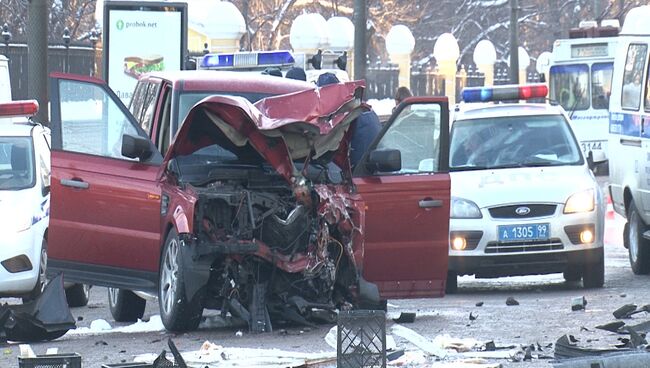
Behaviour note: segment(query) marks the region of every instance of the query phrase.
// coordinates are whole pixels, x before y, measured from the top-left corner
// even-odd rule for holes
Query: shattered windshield
[[[237,96],[242,97],[253,103],[270,96],[272,94],[255,92],[215,91],[203,91],[201,92],[189,92],[181,93],[179,97],[179,104],[176,116],[178,123],[173,126],[179,125],[187,115],[190,109],[197,103],[208,96],[217,95]]]
[[[496,169],[501,168],[570,165],[582,164],[582,158],[576,142],[563,115],[548,115],[546,116],[516,116],[463,120],[454,122],[451,132],[450,143],[450,170]]]
[[[31,137],[0,137],[0,190],[18,190],[33,187],[35,183],[33,150]]]

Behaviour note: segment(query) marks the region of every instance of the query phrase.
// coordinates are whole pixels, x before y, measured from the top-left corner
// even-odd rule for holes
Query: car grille
[[[520,204],[516,205],[512,205],[499,207],[490,208],[489,211],[492,218],[514,219],[523,218],[530,218],[539,217],[550,216],[554,214],[557,206],[554,204]],[[529,208],[530,212],[524,215],[520,215],[516,213],[516,210],[521,207],[525,207]]]
[[[551,239],[538,241],[518,242],[490,242],[486,245],[485,252],[490,254],[501,253],[518,253],[533,252],[557,250],[562,250],[564,247],[561,240],[557,238],[553,238]]]

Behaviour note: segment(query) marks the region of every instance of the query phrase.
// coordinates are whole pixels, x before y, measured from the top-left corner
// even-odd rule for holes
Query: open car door
[[[405,100],[398,107],[356,167],[354,173],[354,183],[366,206],[364,255],[361,274],[365,280],[377,285],[381,299],[398,298],[439,297],[444,295],[448,264],[450,185],[450,177],[448,171],[449,129],[449,109],[447,99],[438,97],[418,97]]]
[[[48,272],[64,271],[66,281],[142,290],[156,290],[157,275],[160,250],[160,192],[156,179],[163,158],[121,101],[101,79],[55,73],[50,76],[51,121],[52,139],[51,164],[51,209],[48,242]]]

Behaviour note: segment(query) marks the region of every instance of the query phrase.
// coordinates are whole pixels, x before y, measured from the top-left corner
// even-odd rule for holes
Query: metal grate
[[[548,240],[521,242],[489,242],[486,247],[485,252],[490,254],[499,253],[515,253],[536,252],[543,251],[560,250],[564,249],[562,241],[558,238],[553,238]]]
[[[353,310],[351,311],[341,311],[338,315],[337,338],[337,368],[349,368],[386,367],[386,316],[384,311],[378,310]]]
[[[553,204],[519,204],[513,205],[490,208],[489,211],[492,218],[516,219],[521,218],[529,218],[551,216],[556,212],[557,205]],[[518,214],[516,210],[521,208],[527,208],[529,212],[522,214]]]
[[[19,357],[19,368],[81,368],[81,356],[77,354],[55,354],[51,355],[39,355],[35,357]]]

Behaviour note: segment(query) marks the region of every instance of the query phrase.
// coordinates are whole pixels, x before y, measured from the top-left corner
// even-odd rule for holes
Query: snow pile
[[[138,320],[137,322],[131,325],[121,327],[113,328],[106,320],[100,319],[92,321],[89,327],[84,327],[71,330],[66,333],[66,336],[73,335],[97,335],[109,333],[129,333],[156,332],[165,330],[160,315],[154,315],[147,321]]]

